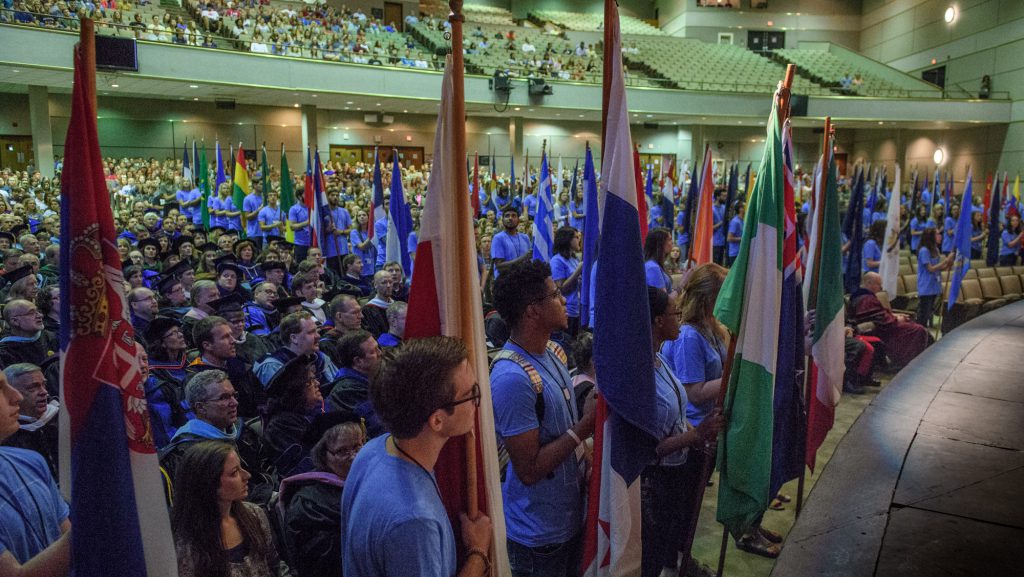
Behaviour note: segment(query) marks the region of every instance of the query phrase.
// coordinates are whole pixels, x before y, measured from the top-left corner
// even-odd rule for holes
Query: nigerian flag
[[[717,518],[735,537],[739,537],[768,508],[773,434],[773,397],[777,358],[783,276],[781,267],[784,211],[784,167],[777,104],[769,117],[766,147],[749,200],[738,257],[725,280],[715,306],[714,315],[734,334],[735,350],[723,411],[727,418],[727,426],[721,437],[718,454],[720,483]]]
[[[280,191],[279,205],[281,213],[284,217],[285,225],[285,237],[288,242],[294,242],[294,233],[290,227],[290,222],[287,218],[288,213],[294,202],[294,198],[293,185],[289,171],[284,145],[282,142],[280,178]]]
[[[246,238],[246,221],[243,204],[245,197],[250,193],[250,185],[248,175],[246,168],[246,162],[243,148],[241,142],[238,150],[233,177],[233,202],[235,209],[241,212],[240,217],[241,225],[239,229],[239,238]]]

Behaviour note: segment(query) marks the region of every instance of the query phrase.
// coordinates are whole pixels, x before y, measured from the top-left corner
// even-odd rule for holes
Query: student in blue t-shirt
[[[502,223],[504,230],[494,235],[491,246],[491,259],[493,270],[493,278],[497,279],[500,274],[512,264],[527,260],[532,256],[532,245],[529,235],[518,233],[519,213],[517,209],[509,207],[502,214]]]
[[[672,248],[672,241],[671,234],[667,229],[659,227],[649,231],[644,243],[644,263],[647,287],[660,288],[670,293],[673,291],[672,278],[665,270],[664,264]]]
[[[579,232],[574,227],[561,227],[555,233],[553,244],[554,255],[551,260],[552,277],[566,299],[566,307],[569,320],[568,332],[574,339],[577,335],[580,327],[581,276],[582,266],[580,261],[576,256],[580,249],[580,243]]]
[[[490,567],[489,551],[492,535],[492,522],[482,513],[474,521],[462,513],[459,528],[464,551],[462,560],[457,558],[455,533],[442,503],[434,469],[440,453],[448,439],[472,431],[481,393],[464,344],[453,337],[432,337],[406,342],[382,369],[371,390],[374,411],[390,432],[367,443],[353,460],[341,500],[341,533],[343,573],[348,577],[451,577],[476,577],[486,575]]]
[[[510,459],[502,489],[510,562],[513,575],[574,575],[578,566],[583,530],[586,464],[584,442],[593,433],[596,403],[593,396],[587,399],[580,417],[574,397],[572,379],[565,364],[566,354],[558,345],[549,342],[550,335],[568,328],[564,296],[551,277],[550,267],[542,261],[533,260],[511,264],[494,283],[494,303],[499,314],[509,325],[510,337],[492,365],[490,379],[496,431],[508,452]],[[540,377],[542,386],[538,392],[530,375]]]
[[[742,201],[737,201],[736,206],[735,215],[730,221],[727,233],[727,253],[726,266],[731,267],[738,255],[743,233],[745,213],[745,203]]]
[[[1001,243],[999,253],[999,266],[1015,266],[1017,263],[1017,256],[1021,248],[1021,241],[1024,236],[1024,232],[1022,232],[1021,219],[1019,215],[1013,215],[1008,218],[1008,222],[1001,234]]]
[[[295,245],[294,252],[294,262],[300,262],[304,261],[307,255],[311,241],[310,226],[310,210],[303,204],[297,201],[289,210],[287,216],[290,228],[293,232],[294,237],[293,244]]]
[[[726,237],[726,228],[724,220],[725,216],[724,192],[719,195],[719,200],[713,206],[713,261],[718,264],[724,264]]]
[[[868,238],[862,249],[862,272],[878,272],[880,265],[882,254],[881,248],[884,242],[884,238],[886,227],[886,221],[877,221],[870,226]]]
[[[0,575],[34,575],[61,576],[69,574],[71,551],[69,509],[56,486],[44,458],[38,453],[24,449],[0,446]],[[19,431],[19,411],[22,395],[9,384],[4,374],[0,371],[0,444]],[[32,561],[31,571],[26,566]]]
[[[923,205],[918,205],[916,214],[910,223],[910,237],[911,251],[916,253],[920,245],[921,240],[921,236],[925,228],[930,225],[934,227],[934,222],[929,219],[927,215],[927,207]]]
[[[950,254],[953,250],[955,241],[954,237],[958,219],[960,214],[960,205],[953,204],[949,211],[949,216],[945,217],[944,232],[942,240],[941,250],[943,254]]]
[[[941,271],[948,270],[953,264],[952,253],[941,259],[935,239],[935,230],[929,226],[923,233],[921,245],[917,252],[918,258],[917,285],[919,300],[916,323],[926,327],[931,327],[935,304],[942,292],[940,278]]]

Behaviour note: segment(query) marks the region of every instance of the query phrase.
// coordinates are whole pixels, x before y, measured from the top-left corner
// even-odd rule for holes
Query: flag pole
[[[789,115],[790,92],[796,68],[794,64],[788,64],[784,79],[780,82],[778,92],[778,120],[781,127]],[[736,340],[735,335],[730,333],[730,342],[726,361],[723,367],[722,383],[717,401],[716,408],[723,408],[735,355]],[[723,575],[729,535],[728,528],[723,525],[723,530],[717,572],[718,577]],[[724,425],[719,437],[724,443],[729,422],[729,415],[723,413]],[[735,389],[731,392],[735,394]]]
[[[464,67],[462,48],[464,15],[462,13],[463,0],[450,0],[451,45],[453,89],[452,109],[455,125],[452,130],[454,137],[454,146],[453,155],[457,158],[466,158],[465,121]],[[469,518],[475,520],[479,515],[477,483],[477,462],[475,434],[472,430],[465,437],[466,457],[466,484],[467,514]],[[455,222],[458,228],[468,227],[470,220],[466,202],[457,202],[454,207],[456,215]],[[455,181],[457,187],[456,198],[468,200],[468,181],[458,177]],[[473,334],[472,319],[467,315],[462,315],[461,334]],[[471,282],[469,278],[464,278],[459,281],[467,287]],[[474,342],[466,342],[471,349],[478,345]],[[463,276],[467,276],[468,271],[459,271]],[[466,235],[472,235],[474,231],[466,231]],[[457,234],[456,238],[463,238],[463,234]]]
[[[814,255],[813,272],[810,282],[808,297],[808,306],[816,302],[820,279],[821,242],[820,235],[822,231],[825,211],[821,210],[823,198],[813,201],[818,203],[814,212],[814,228],[819,234],[816,244],[818,248]],[[810,400],[813,393],[811,374],[813,367],[813,352],[807,349],[804,376],[804,396],[806,411],[807,428],[810,426]],[[826,160],[830,152],[831,139],[834,129],[830,116],[826,116],[822,152],[822,159],[821,190],[823,191],[827,181],[825,171],[829,170]],[[806,446],[805,449],[805,459],[798,481],[798,490],[796,504],[796,516],[798,517],[802,510],[805,488],[806,468]],[[816,197],[812,188],[812,198]]]

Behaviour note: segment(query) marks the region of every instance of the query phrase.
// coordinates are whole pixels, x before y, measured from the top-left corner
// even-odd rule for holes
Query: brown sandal
[[[774,559],[779,556],[781,549],[779,545],[770,542],[758,532],[753,535],[745,535],[736,541],[737,548],[743,551],[764,557]]]

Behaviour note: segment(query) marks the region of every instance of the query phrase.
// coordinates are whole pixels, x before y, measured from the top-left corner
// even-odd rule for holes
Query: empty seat
[[[978,268],[978,278],[994,278],[997,276],[994,268]]]
[[[979,280],[982,296],[986,301],[1003,300],[1005,305],[1005,300],[1003,297],[1002,287],[998,278],[992,277],[980,278]]]
[[[972,268],[973,269],[968,269],[965,273],[964,278],[978,278],[978,274],[977,270]]]
[[[995,268],[995,274],[1000,277],[1004,276],[1008,276],[1013,274],[1013,267],[1004,267],[1000,266]]]
[[[979,269],[987,267],[987,262],[983,259],[971,259],[971,268]]]
[[[1024,266],[1014,266],[1012,267],[1013,271],[1013,274],[1018,275],[1024,275]]]
[[[1002,291],[1002,296],[1009,302],[1015,302],[1021,299],[1023,292],[1020,277],[1016,275],[1005,276],[999,277],[1000,284]]]
[[[1001,299],[989,300],[984,298],[980,283],[983,279],[963,279],[961,287],[961,295],[965,304],[972,305],[980,305],[980,312],[984,313],[1003,305],[1006,301]]]

